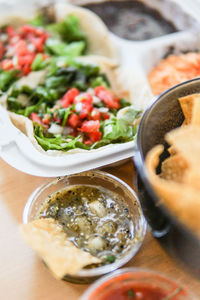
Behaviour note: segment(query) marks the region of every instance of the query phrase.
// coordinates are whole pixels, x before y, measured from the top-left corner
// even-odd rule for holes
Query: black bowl
[[[167,251],[174,257],[183,262],[200,278],[200,241],[187,227],[177,220],[173,213],[167,209],[164,205],[159,203],[159,200],[150,185],[144,163],[145,158],[149,150],[158,144],[162,144],[166,147],[164,153],[161,157],[161,161],[169,155],[167,151],[168,146],[165,142],[164,137],[167,132],[181,125],[184,119],[178,100],[178,98],[194,93],[200,93],[200,78],[182,83],[168,90],[159,96],[155,102],[146,110],[141,120],[138,132],[137,141],[137,150],[134,160],[138,172],[137,181],[138,193],[144,213],[154,237],[158,239]]]

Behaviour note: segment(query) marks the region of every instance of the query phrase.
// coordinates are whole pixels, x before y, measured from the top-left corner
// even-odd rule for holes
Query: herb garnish
[[[111,263],[115,262],[116,258],[114,255],[108,255],[106,258],[106,262]]]
[[[134,299],[135,297],[135,292],[131,289],[129,290],[128,290],[127,294],[129,298]]]

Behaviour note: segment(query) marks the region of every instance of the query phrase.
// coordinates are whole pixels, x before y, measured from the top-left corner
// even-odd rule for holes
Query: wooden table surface
[[[33,190],[47,179],[32,176],[24,174],[12,168],[0,159],[0,238],[1,242],[0,251],[0,300],[53,300],[77,300],[87,287],[86,285],[77,285],[55,280],[41,261],[29,247],[24,242],[19,233],[18,227],[22,220],[22,215],[23,209],[28,197]],[[156,240],[152,238],[151,234],[147,232],[143,245],[135,257],[126,265],[137,267],[144,267],[160,271],[186,285],[195,293],[198,299],[200,299],[200,284],[198,280],[192,277],[192,275],[182,269],[165,253]],[[132,162],[131,161],[119,167],[104,169],[112,173],[125,181],[133,187],[134,170]]]

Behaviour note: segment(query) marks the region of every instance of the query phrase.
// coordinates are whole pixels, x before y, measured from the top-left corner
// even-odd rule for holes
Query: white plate
[[[24,156],[19,150],[16,144],[13,142],[10,144],[1,148],[0,154],[1,158],[13,167],[25,173],[32,175],[43,177],[50,177],[63,176],[101,167],[106,165],[111,164],[130,157],[134,155],[135,143],[131,142],[124,144],[119,145],[115,145],[115,153],[111,151],[110,152],[106,149],[100,153],[101,155],[96,155],[96,153],[92,153],[89,155],[91,159],[88,161],[88,154],[85,154],[85,159],[81,162],[76,162],[76,158],[74,156],[73,163],[71,160],[69,166],[66,165],[62,167],[49,167],[35,163]],[[121,149],[116,149],[119,147]],[[84,158],[84,155],[81,156]],[[65,158],[68,160],[68,157]]]

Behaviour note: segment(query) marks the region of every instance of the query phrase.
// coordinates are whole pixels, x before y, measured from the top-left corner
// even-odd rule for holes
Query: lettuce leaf
[[[43,59],[43,55],[39,53],[40,54],[37,54],[31,66],[31,68],[34,72],[35,71],[41,70],[47,67],[50,62],[50,59],[46,59],[46,60]]]
[[[17,76],[15,76],[19,73],[18,72],[17,70],[11,71],[12,70],[6,71],[0,70],[0,90],[4,92],[8,90],[12,83],[13,83],[17,80]]]
[[[69,44],[65,44],[67,43],[63,42],[56,38],[48,38],[45,45],[46,52],[47,52],[50,54],[60,56],[68,56],[73,58],[74,57],[82,55],[86,47],[86,45],[85,41],[80,41],[72,42]]]
[[[50,150],[57,150],[68,151],[72,149],[79,148],[89,150],[89,147],[81,142],[79,141],[80,137],[81,136],[77,136],[76,138],[69,136],[71,137],[64,138],[60,135],[58,135],[48,134],[48,137],[45,136],[45,130],[40,124],[36,123],[34,123],[34,135],[36,139],[40,145],[45,151]],[[70,142],[69,140],[70,138]]]
[[[114,116],[110,119],[107,120],[103,122],[102,126],[101,126],[103,134],[103,139],[108,140],[110,140],[110,142],[122,140],[120,141],[128,141],[134,139],[136,132],[136,126],[133,125],[133,122],[140,116],[141,112],[137,110],[136,111],[133,107],[129,107],[126,112],[122,114],[120,118],[118,118]]]
[[[46,27],[46,29],[56,35],[59,35],[60,37],[63,41],[68,43],[76,41],[85,41],[87,44],[86,36],[81,30],[79,25],[79,21],[77,17],[73,15],[68,15],[62,22],[54,23]]]

